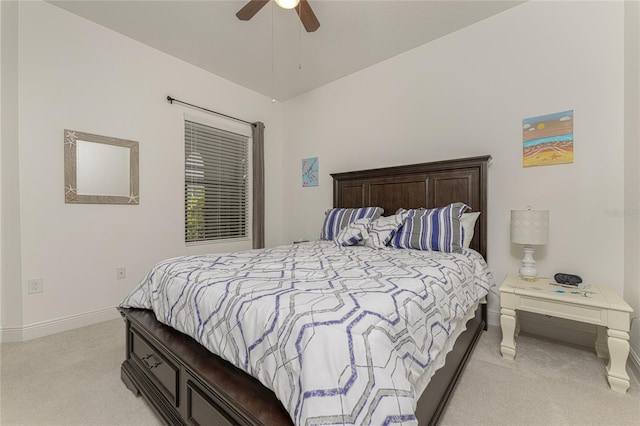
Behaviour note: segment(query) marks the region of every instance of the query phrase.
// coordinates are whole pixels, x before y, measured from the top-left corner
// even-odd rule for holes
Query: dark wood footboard
[[[259,381],[207,350],[191,338],[157,321],[153,311],[137,309],[119,309],[126,323],[126,358],[121,367],[121,379],[133,393],[142,395],[162,420],[168,425],[268,425],[281,426],[293,424],[288,414],[273,392],[262,385]],[[480,307],[475,316],[467,324],[467,329],[457,340],[452,351],[448,354],[446,365],[435,374],[419,401],[416,413],[420,425],[435,425],[444,411],[449,398],[485,324]]]
[[[137,309],[119,309],[126,323],[126,358],[121,367],[122,381],[135,393],[140,393],[163,420],[169,425],[189,424],[210,425],[293,425],[290,417],[274,394],[255,379],[224,360],[208,351],[193,339],[157,321],[153,311]]]

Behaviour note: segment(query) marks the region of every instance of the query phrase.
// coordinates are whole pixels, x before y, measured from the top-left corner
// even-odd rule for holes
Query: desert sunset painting
[[[573,110],[525,119],[523,121],[523,167],[529,167],[547,165],[573,163]]]

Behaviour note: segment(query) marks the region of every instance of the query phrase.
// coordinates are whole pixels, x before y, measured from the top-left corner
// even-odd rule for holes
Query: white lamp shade
[[[542,245],[547,244],[548,240],[549,214],[549,210],[511,210],[511,242],[514,243],[530,245]]]

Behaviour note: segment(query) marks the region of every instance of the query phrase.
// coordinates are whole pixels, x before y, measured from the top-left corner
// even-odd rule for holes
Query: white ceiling
[[[49,1],[55,5],[238,84],[280,101],[284,101],[499,13],[524,1],[400,0],[366,1],[308,0],[322,26],[315,32],[306,34],[295,11],[280,9],[273,0],[249,21],[239,21],[234,14],[249,0],[169,1],[115,1],[75,0],[71,1]]]

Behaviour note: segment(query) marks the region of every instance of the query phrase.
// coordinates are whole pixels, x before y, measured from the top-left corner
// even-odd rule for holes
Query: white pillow
[[[462,242],[463,248],[469,248],[473,237],[474,236],[475,224],[481,212],[472,212],[470,213],[463,213],[460,220],[463,230],[463,237]]]
[[[402,225],[407,216],[407,212],[386,217],[381,217],[373,221],[369,230],[368,238],[364,240],[365,246],[375,248],[385,248],[387,244],[391,239],[395,233]]]
[[[368,238],[368,229],[371,222],[371,218],[357,219],[352,223],[350,223],[339,231],[334,240],[335,243],[340,246],[346,246],[359,245],[364,240]]]

